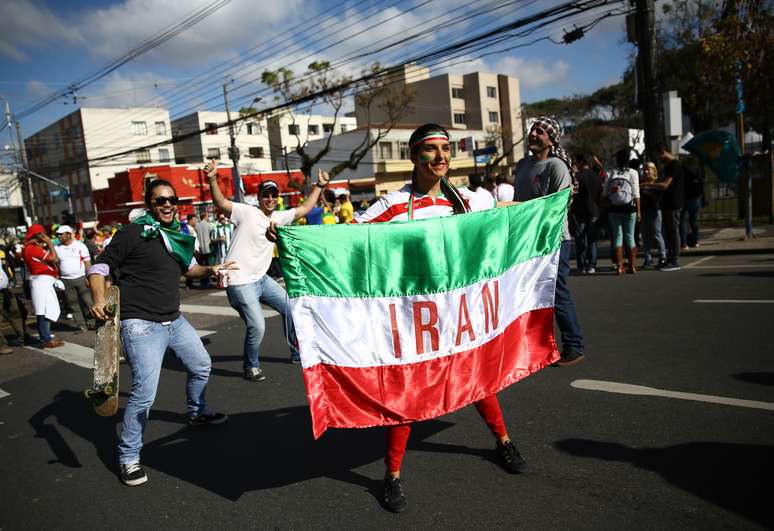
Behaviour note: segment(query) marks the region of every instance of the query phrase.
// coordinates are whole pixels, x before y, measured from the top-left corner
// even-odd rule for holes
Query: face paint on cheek
[[[432,154],[426,153],[421,153],[420,152],[419,157],[420,162],[431,162],[434,160],[434,156]]]

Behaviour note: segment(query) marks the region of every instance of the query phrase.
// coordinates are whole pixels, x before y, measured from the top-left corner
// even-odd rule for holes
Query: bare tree
[[[292,129],[297,141],[294,150],[300,162],[300,169],[305,177],[307,190],[310,185],[311,171],[331,150],[331,143],[337,121],[346,100],[350,95],[346,89],[337,90],[335,87],[345,86],[350,81],[349,77],[335,72],[328,61],[315,61],[309,65],[303,78],[296,79],[292,71],[284,68],[274,71],[263,71],[262,82],[274,91],[276,100],[286,102],[317,93],[325,94],[311,105],[322,104],[332,109],[334,121],[321,148],[311,153],[307,138],[302,140],[293,111],[287,111],[292,119]],[[367,110],[367,118],[365,126],[363,139],[350,153],[346,160],[339,162],[332,167],[329,173],[332,178],[347,169],[355,169],[372,147],[388,134],[401,118],[411,111],[414,95],[412,90],[404,85],[393,82],[395,77],[386,72],[382,76],[383,70],[379,64],[375,62],[365,74],[373,74],[364,81],[364,85],[354,96],[358,104]],[[371,124],[370,109],[375,106],[382,110],[387,116],[386,120],[376,124]],[[376,134],[372,136],[371,131],[376,128]]]
[[[488,179],[496,176],[497,171],[500,171],[502,161],[507,159],[513,152],[516,146],[522,144],[524,136],[515,142],[511,142],[512,138],[506,139],[501,125],[492,126],[487,129],[487,135],[485,138],[485,144],[490,146],[494,145],[498,148],[497,155],[486,163],[484,169],[484,178]]]

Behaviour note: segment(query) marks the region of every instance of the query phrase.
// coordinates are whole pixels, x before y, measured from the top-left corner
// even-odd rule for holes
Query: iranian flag
[[[280,256],[297,336],[315,439],[328,428],[358,428],[402,423],[438,417],[491,395],[559,359],[553,332],[553,304],[563,226],[570,190],[565,191],[514,206],[428,220],[379,224],[278,227]]]

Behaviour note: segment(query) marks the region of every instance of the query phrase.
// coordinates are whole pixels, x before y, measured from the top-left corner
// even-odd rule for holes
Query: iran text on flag
[[[569,190],[510,207],[419,221],[380,224],[279,227],[280,256],[296,332],[315,437],[321,436],[328,427],[348,428],[395,424],[437,417],[489,396],[559,359],[553,333],[553,307],[562,231],[569,194]]]

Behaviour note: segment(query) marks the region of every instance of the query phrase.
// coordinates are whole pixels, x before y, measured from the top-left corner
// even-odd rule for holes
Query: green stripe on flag
[[[308,295],[335,297],[382,297],[427,294],[457,289],[489,278],[497,277],[517,263],[556,252],[560,246],[570,189],[510,207],[425,220],[377,224],[363,224],[278,227],[280,257],[288,294],[292,298]]]

